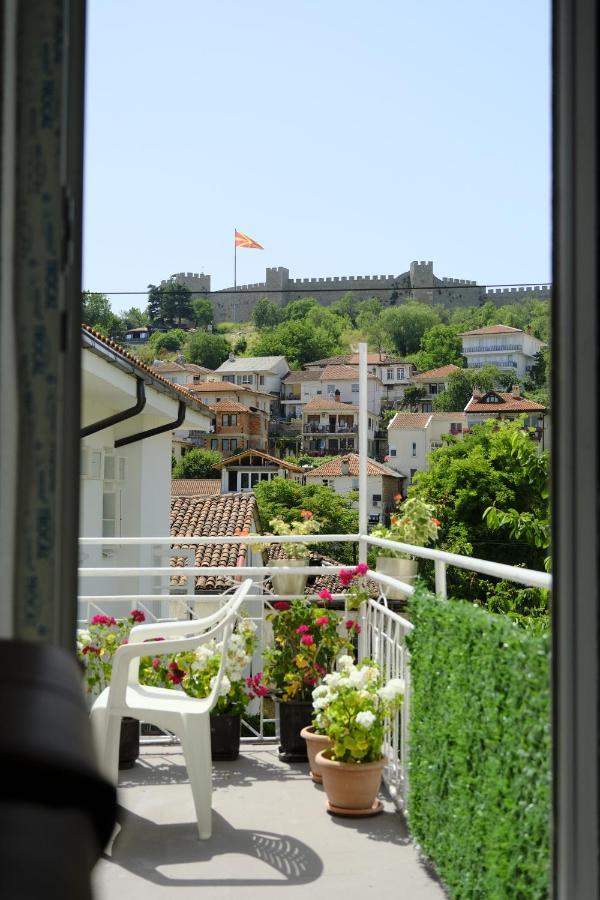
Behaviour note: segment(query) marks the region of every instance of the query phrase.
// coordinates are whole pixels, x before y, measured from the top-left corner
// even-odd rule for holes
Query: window
[[[260,386],[264,386],[265,382],[265,376],[261,375],[259,377],[259,384]]]
[[[248,490],[249,488],[249,473],[247,472],[242,472],[241,475],[241,489],[244,490]]]
[[[431,441],[430,444],[430,448],[431,450],[435,450],[440,448],[444,445],[442,441]]]
[[[436,384],[429,384],[429,394],[431,395],[435,395],[437,394],[439,390],[439,386]]]
[[[229,450],[230,441],[229,440],[224,438],[222,441],[222,447],[223,451],[228,450]]]
[[[381,503],[381,499],[382,499],[380,494],[373,494],[372,499],[373,505],[377,505]]]
[[[412,456],[415,457],[416,457],[417,453],[417,446],[416,442],[412,442]]]
[[[390,448],[390,455],[394,457],[397,456],[397,452],[396,448]]]
[[[386,375],[387,379],[392,381],[394,376],[394,372],[393,368],[387,368]]]
[[[260,480],[263,481],[269,481],[270,479],[270,473],[261,473],[260,476]]]
[[[359,393],[359,384],[357,383],[352,383],[351,386],[351,392],[354,393]]]
[[[397,380],[404,380],[405,376],[405,369],[404,367],[400,367],[396,369],[396,374]]]
[[[259,479],[259,473],[251,473],[250,479],[252,488],[258,483]]]
[[[227,374],[223,376],[223,380],[233,384],[235,383],[235,376],[233,375],[227,375]]]
[[[417,471],[417,469],[411,469],[410,472],[410,480],[412,481]]]
[[[425,412],[431,412],[432,410],[432,406],[431,402],[423,402],[422,405],[422,411]]]
[[[237,444],[237,439],[230,439],[230,450],[232,450],[233,451],[238,449]]]
[[[223,426],[237,425],[237,414],[224,414],[222,417],[222,422]]]
[[[211,440],[210,445],[211,449],[218,449],[218,439],[214,438],[212,439]]]
[[[122,507],[122,491],[113,488],[103,492],[102,503],[102,536],[109,537],[121,536]]]
[[[253,384],[254,382],[254,376],[252,375],[246,374],[241,376],[241,383],[244,384]]]
[[[454,434],[458,434],[462,433],[462,423],[451,423],[450,428],[450,433],[454,435]]]
[[[359,480],[357,479],[352,479],[352,490],[358,490],[359,488]]]
[[[328,385],[327,388],[328,393],[334,394],[336,389],[334,384],[330,384],[332,385]]]

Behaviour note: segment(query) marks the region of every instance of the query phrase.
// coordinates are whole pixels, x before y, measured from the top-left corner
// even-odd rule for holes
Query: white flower
[[[319,685],[313,690],[312,695],[313,699],[318,699],[316,698],[322,697],[328,694],[330,692],[326,684]]]
[[[366,729],[370,729],[376,720],[376,716],[372,712],[368,711],[362,711],[357,714],[355,718],[357,724]]]
[[[231,683],[229,679],[226,675],[223,675],[221,681],[219,692],[219,696],[226,696],[229,692],[231,688]],[[213,689],[217,681],[217,676],[213,676],[210,681],[210,689]]]
[[[338,659],[337,668],[340,670],[349,668],[353,666],[354,662],[352,657],[348,655],[343,655]]]
[[[90,632],[86,629],[80,629],[77,633],[77,638],[80,643],[84,646],[91,644],[91,637]]]
[[[330,701],[328,697],[320,697],[312,701],[314,710],[321,710],[327,707]]]
[[[386,701],[393,701],[398,697],[403,696],[405,688],[404,679],[398,678],[390,679],[387,684],[380,688],[377,692],[382,699]]]
[[[328,673],[323,679],[324,683],[330,686],[330,687],[334,687],[339,685],[342,679],[340,673]]]
[[[369,678],[369,668],[364,668],[360,669],[354,668],[349,672],[348,679],[348,684],[353,687],[359,689],[363,689],[368,684]]]

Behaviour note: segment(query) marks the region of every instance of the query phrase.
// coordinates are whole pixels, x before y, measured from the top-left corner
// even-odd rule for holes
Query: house
[[[218,478],[210,479],[173,479],[171,482],[171,497],[201,497],[214,496],[221,493],[221,480]]]
[[[196,445],[190,440],[180,437],[174,432],[172,436],[172,455],[178,463],[190,450],[195,449]]]
[[[359,421],[359,410],[358,405],[342,402],[338,394],[329,399],[315,396],[304,405],[302,413],[302,450],[316,456],[355,450],[359,449],[358,427]],[[367,452],[373,456],[376,435],[379,425],[379,416],[369,410],[368,417],[368,443]]]
[[[187,390],[208,406],[213,407],[226,400],[242,406],[252,413],[264,413],[260,417],[261,422],[266,418],[268,431],[268,420],[270,412],[271,399],[269,394],[221,380],[211,381],[199,382],[186,386]],[[178,432],[177,436],[190,441],[197,447],[211,447],[210,441],[205,440],[206,435],[191,430],[187,432]],[[254,422],[251,430],[249,420],[244,419],[245,431],[244,441],[248,439],[250,435],[262,434],[263,426]],[[241,439],[242,435],[232,431],[224,437],[235,440]],[[234,447],[234,453],[244,448],[238,442]],[[228,414],[235,416],[239,413],[231,409]],[[223,433],[223,420],[219,423],[221,435]],[[213,449],[221,449],[221,445],[214,444]],[[231,451],[230,443],[227,452]],[[215,433],[217,424],[215,419]]]
[[[229,456],[247,448],[265,451],[268,447],[268,414],[263,410],[248,407],[236,401],[228,399],[224,399],[211,406],[211,410],[215,413],[215,433],[204,439],[204,445],[207,449],[216,450],[224,456]]]
[[[250,491],[261,481],[269,481],[276,477],[289,478],[301,483],[305,471],[300,467],[261,451],[247,449],[237,455],[227,458],[218,467],[222,472],[221,489],[223,493]]]
[[[444,445],[441,437],[448,434],[461,439],[466,426],[466,416],[464,412],[424,412],[418,413],[398,412],[388,425],[388,443],[389,447],[388,464],[405,479],[404,487],[410,485],[417,471],[426,471],[428,467],[428,454]]]
[[[152,536],[164,534],[167,527],[171,498],[171,476],[172,432],[179,426],[185,426],[203,434],[209,432],[214,423],[214,414],[200,399],[181,387],[170,382],[113,341],[84,325],[81,329],[82,353],[82,397],[80,534],[86,537]],[[138,547],[103,548],[94,546],[84,548],[85,562],[87,566],[148,564],[150,548]],[[126,578],[117,581],[98,577],[86,582],[86,591],[95,594],[137,591],[151,593],[152,584],[149,578],[139,578],[137,584]]]
[[[141,326],[133,328],[127,330],[125,334],[125,341],[129,344],[140,344],[145,343],[149,340],[150,336],[154,329],[149,326]]]
[[[359,380],[359,371],[358,366],[343,365],[329,365],[323,368],[313,368],[303,372],[290,372],[283,381],[282,405],[286,418],[300,418],[304,407],[311,399],[321,397],[333,400],[337,397],[344,403],[358,402]],[[385,389],[381,379],[370,371],[368,375],[368,407],[378,415],[385,396]]]
[[[214,376],[214,372],[204,367],[189,363],[170,362],[155,360],[152,368],[172,382],[177,384],[188,385],[202,383],[207,381]]]
[[[383,464],[369,458],[367,464],[368,515],[370,524],[387,521],[396,504],[395,498],[401,489],[401,478],[398,472]],[[359,491],[359,456],[353,452],[335,458],[308,472],[306,476],[307,484],[321,483],[330,487],[337,493],[346,495],[351,491]]]
[[[379,378],[384,386],[383,402],[390,405],[402,399],[405,389],[411,382],[411,377],[415,370],[414,364],[394,355],[384,352],[372,352],[367,354],[367,364],[369,373]],[[359,362],[358,354],[349,354],[342,356],[332,357],[305,364],[304,368],[308,370],[323,369],[331,365],[343,365],[358,366]]]
[[[460,367],[453,364],[449,364],[435,369],[420,373],[414,374],[411,379],[411,384],[424,388],[425,393],[422,399],[418,401],[417,405],[420,412],[431,412],[433,407],[433,399],[444,390],[447,388],[449,376],[456,372],[461,371]]]
[[[474,391],[473,395],[465,408],[465,412],[468,428],[481,423],[488,419],[512,420],[524,415],[524,423],[526,427],[536,429],[531,435],[538,441],[541,450],[549,448],[550,430],[548,418],[548,411],[544,405],[522,397],[519,385],[515,385],[511,392],[504,392],[490,391],[486,392]]]
[[[232,352],[226,361],[216,369],[216,375],[233,384],[257,388],[273,397],[273,411],[274,415],[279,415],[279,403],[281,395],[281,383],[290,370],[285,356],[248,357],[236,358]]]
[[[529,331],[499,324],[468,331],[461,334],[463,345],[462,351],[467,360],[467,368],[480,368],[489,364],[513,374],[515,381],[521,381],[536,363],[536,354],[546,345]]]

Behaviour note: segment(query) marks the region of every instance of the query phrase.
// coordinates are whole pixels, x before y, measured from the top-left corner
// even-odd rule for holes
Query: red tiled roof
[[[223,380],[219,380],[187,385],[186,389],[193,393],[228,392],[226,391],[237,392],[244,392],[267,398],[271,400],[271,396],[267,393],[262,391],[258,391],[243,385],[239,385]]]
[[[170,533],[173,537],[180,538],[190,537],[235,536],[245,530],[250,531],[256,529],[257,512],[256,499],[252,492],[223,494],[212,497],[173,497],[171,503],[171,520]],[[195,564],[200,567],[240,566],[245,564],[247,553],[246,544],[206,544],[195,548]],[[232,576],[205,576],[199,575],[196,579],[196,590],[204,591],[221,590],[232,584]],[[187,564],[184,557],[171,559],[171,564],[175,566],[183,566]],[[181,584],[183,577],[174,576],[171,580]],[[181,546],[188,547],[183,540]]]
[[[210,409],[215,412],[236,413],[246,413],[251,412],[250,408],[236,401],[228,399],[225,399],[210,405]]]
[[[285,384],[307,381],[318,381],[321,373],[317,370],[301,371],[297,370],[295,371],[291,371],[282,379],[282,383],[287,383]]]
[[[196,496],[213,496],[221,493],[221,479],[173,479],[171,483],[171,497],[187,496],[189,497]]]
[[[425,428],[431,419],[441,419],[450,422],[455,421],[460,422],[464,421],[466,417],[464,412],[452,412],[436,413],[432,412],[420,413],[398,412],[388,425],[388,429],[411,428]]]
[[[210,416],[209,407],[193,395],[188,388],[195,387],[191,385],[186,387],[175,384],[160,374],[156,370],[142,362],[139,358],[125,350],[116,342],[109,338],[107,338],[95,329],[85,324],[81,325],[82,332],[93,336],[95,340],[111,349],[112,352],[118,354],[137,369],[149,375],[155,380],[159,382],[177,394],[196,404],[196,408],[201,407],[201,411],[205,412]]]
[[[351,404],[336,401],[332,399],[318,397],[314,397],[303,406],[303,412],[312,410],[335,411],[343,414],[349,412],[358,412],[358,406]]]
[[[358,365],[359,359],[359,354],[349,354],[345,355],[335,356],[314,361],[306,364],[308,366],[322,367],[330,365]],[[400,357],[394,356],[384,352],[380,353],[373,352],[367,354],[367,364],[372,365],[399,364],[414,365]]]
[[[329,365],[324,368],[319,377],[319,380],[323,381],[328,380],[347,380],[358,381],[359,375],[359,370],[357,366],[343,365]],[[372,379],[378,377],[368,372],[368,377]]]
[[[308,478],[329,477],[342,476],[342,462],[348,463],[348,474],[354,477],[358,477],[359,473],[359,454],[348,454],[337,457],[306,473]],[[370,476],[376,476],[380,475],[398,478],[399,474],[383,464],[369,458],[367,460],[367,474]]]
[[[498,324],[499,325],[486,326],[481,328],[468,331],[461,333],[461,336],[482,335],[489,335],[507,333],[523,333],[522,330],[514,327]]]
[[[513,394],[509,393],[491,391],[481,395],[472,397],[465,408],[465,413],[487,413],[493,416],[495,414],[509,411],[522,412],[545,412],[546,408],[541,404]],[[484,402],[484,398],[490,395],[495,395],[501,398],[502,402],[492,403],[488,403]]]
[[[298,474],[302,474],[304,470],[298,466],[259,450],[249,448],[233,456],[228,457],[222,463],[217,464],[216,468],[222,468],[230,465],[246,457],[257,456],[274,464],[281,468],[283,468]]]
[[[413,376],[413,381],[430,381],[443,380],[453,373],[461,370],[460,367],[453,364],[450,364],[445,366],[417,374]]]

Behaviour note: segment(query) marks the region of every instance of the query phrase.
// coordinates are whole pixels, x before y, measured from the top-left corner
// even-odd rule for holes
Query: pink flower
[[[302,624],[296,628],[296,633],[299,634],[303,634],[309,631],[310,627],[306,624]]]
[[[327,616],[319,616],[315,621],[315,625],[320,626],[325,626],[329,624],[329,617]]]
[[[175,661],[172,661],[169,665],[169,671],[167,674],[167,680],[168,680],[177,685],[181,683],[184,678],[186,673],[178,667]]]
[[[134,620],[134,622],[139,623],[143,623],[146,617],[143,611],[135,609],[130,612],[130,618]]]
[[[160,657],[154,657],[152,661],[152,666],[154,670],[158,669],[160,665]]]
[[[368,568],[367,564],[363,563],[359,563],[356,567],[354,571],[356,575],[363,576],[367,574]]]
[[[361,627],[357,621],[349,619],[345,623],[345,627],[348,631],[353,630],[359,635],[361,631]]]
[[[102,614],[97,614],[92,617],[91,622],[92,625],[105,625],[107,626],[116,625],[117,623],[116,619]]]
[[[301,643],[307,646],[310,646],[314,644],[314,638],[310,635],[304,634],[301,638]]]
[[[350,584],[354,577],[354,572],[350,570],[346,569],[342,569],[339,574],[339,579],[344,587],[346,587]]]
[[[280,611],[285,611],[289,609],[291,604],[287,601],[277,601],[273,603],[273,607],[277,610]]]
[[[330,602],[334,599],[333,598],[332,594],[326,587],[319,592],[318,597],[322,600],[329,602]]]
[[[314,676],[306,675],[303,680],[305,684],[309,685],[313,686],[312,685],[316,684],[317,679]]]

